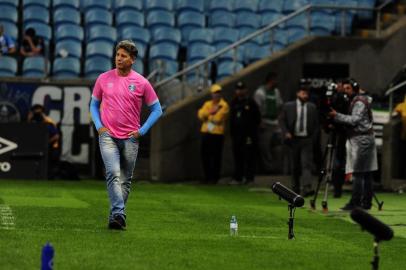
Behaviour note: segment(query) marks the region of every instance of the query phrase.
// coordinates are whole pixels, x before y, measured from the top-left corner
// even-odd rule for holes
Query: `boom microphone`
[[[392,229],[388,226],[368,213],[358,208],[356,208],[352,210],[351,214],[351,218],[356,222],[361,225],[362,229],[367,231],[375,236],[376,240],[391,240],[394,234]]]
[[[273,192],[280,196],[282,198],[287,201],[295,207],[300,207],[304,205],[304,198],[297,194],[293,191],[289,189],[283,185],[279,182],[277,182],[273,184],[271,188],[272,188]]]

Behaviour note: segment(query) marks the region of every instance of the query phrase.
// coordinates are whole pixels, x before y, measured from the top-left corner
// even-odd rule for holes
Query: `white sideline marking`
[[[10,230],[15,229],[15,219],[12,212],[11,208],[7,205],[4,205],[0,204],[0,229]]]

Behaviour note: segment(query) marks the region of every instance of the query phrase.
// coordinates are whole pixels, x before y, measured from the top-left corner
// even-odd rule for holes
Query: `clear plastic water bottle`
[[[43,247],[42,251],[42,255],[41,257],[42,261],[41,266],[41,270],[52,270],[53,268],[53,264],[54,250],[53,246],[49,243],[48,243]]]
[[[238,234],[238,224],[237,219],[235,215],[234,214],[231,218],[230,223],[230,235],[233,236],[237,236]]]

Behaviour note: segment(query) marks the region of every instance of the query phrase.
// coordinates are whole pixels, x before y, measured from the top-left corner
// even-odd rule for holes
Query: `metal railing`
[[[388,96],[389,94],[389,111],[391,112],[393,109],[393,94],[404,86],[406,86],[406,81],[404,81],[392,87],[385,92],[385,96]]]
[[[184,77],[192,71],[200,73],[201,67],[205,67],[206,73],[204,77],[207,80],[208,74],[207,75],[208,67],[207,69],[209,63],[225,53],[232,50],[236,50],[237,47],[269,31],[271,31],[275,28],[297,16],[306,13],[307,17],[307,23],[306,27],[307,35],[310,35],[311,21],[311,11],[316,10],[337,10],[341,12],[341,35],[345,36],[346,32],[345,30],[346,24],[345,15],[352,11],[368,11],[377,13],[376,24],[376,35],[378,38],[381,34],[381,17],[382,9],[392,2],[392,0],[388,0],[379,6],[374,8],[343,6],[321,5],[307,5],[302,8],[283,17],[273,22],[267,26],[254,32],[230,45],[205,58],[162,80],[155,83],[155,87],[159,88],[172,81],[178,78]],[[270,48],[271,52],[273,48],[272,34],[271,33]],[[205,81],[204,83],[207,87],[207,81]],[[236,51],[234,51],[234,56],[236,55]]]

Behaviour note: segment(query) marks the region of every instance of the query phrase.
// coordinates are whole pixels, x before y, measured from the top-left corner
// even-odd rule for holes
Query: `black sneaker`
[[[118,230],[125,230],[126,228],[126,223],[124,217],[121,215],[118,214],[114,215],[113,219],[109,221],[108,227],[109,229]]]

